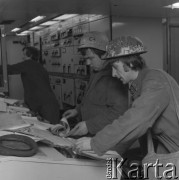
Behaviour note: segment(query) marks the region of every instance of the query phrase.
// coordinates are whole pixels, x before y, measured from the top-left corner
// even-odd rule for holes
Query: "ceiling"
[[[177,0],[0,0],[0,24],[5,24],[6,32],[9,32],[12,28],[24,25],[27,22],[33,18],[38,15],[54,16],[56,15],[68,13],[83,14],[101,14],[105,15],[112,14],[113,16],[130,17],[151,17],[155,18],[170,17],[179,17],[179,9],[174,9],[164,8],[164,6],[168,6],[170,4],[177,2]]]

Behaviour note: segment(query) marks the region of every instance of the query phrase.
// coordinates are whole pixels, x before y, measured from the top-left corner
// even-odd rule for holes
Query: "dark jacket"
[[[60,122],[58,121],[59,117],[59,110],[58,103],[52,91],[50,86],[49,77],[47,72],[43,67],[42,65],[33,60],[25,60],[25,61],[12,65],[8,65],[7,68],[8,74],[21,74],[21,77],[24,89],[24,100],[31,110],[35,112],[38,112],[41,116],[49,121],[54,124]]]
[[[91,144],[92,148],[96,153],[100,155],[113,147],[117,144],[118,146],[118,152],[122,155],[137,139],[141,137],[146,133],[149,128],[152,128],[152,134],[157,146],[156,147],[156,151],[159,153],[164,153],[175,152],[179,150],[179,121],[176,114],[173,97],[172,96],[170,85],[163,73],[157,70],[147,69],[143,69],[139,74],[137,79],[133,83],[135,86],[133,94],[134,101],[131,108],[126,111],[123,116],[118,117],[112,124],[107,126],[101,131],[91,140]],[[175,93],[177,96],[177,100],[179,103],[179,86],[174,83],[175,80],[170,76],[166,74],[170,80]]]
[[[81,115],[82,119],[82,120],[86,121],[86,123],[88,130],[91,134],[95,134],[102,129],[108,124],[112,123],[113,120],[124,113],[127,110],[128,106],[127,90],[127,86],[124,86],[120,81],[115,78],[112,77],[112,72],[111,68],[107,67],[106,68],[98,72],[92,73],[91,78],[84,97],[83,101],[79,107],[77,109]]]

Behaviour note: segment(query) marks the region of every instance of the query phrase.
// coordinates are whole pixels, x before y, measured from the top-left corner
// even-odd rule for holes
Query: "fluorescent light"
[[[179,8],[179,2],[172,4],[172,8],[171,6],[172,9],[177,8]]]
[[[26,34],[31,33],[32,32],[27,30],[25,31],[20,32]]]
[[[27,36],[29,34],[18,33],[20,34],[15,34],[18,36]]]
[[[121,22],[113,22],[112,25],[112,27],[121,27],[125,25],[125,23]]]
[[[172,9],[179,8],[179,2],[166,6],[163,7],[165,8],[171,8]]]
[[[16,32],[20,30],[20,28],[15,28],[10,31],[12,32]]]
[[[39,26],[35,26],[29,29],[29,30],[33,31],[38,30],[43,28],[45,27]]]
[[[37,22],[45,18],[47,16],[38,16],[36,17],[29,21],[32,22]]]
[[[16,35],[20,36],[23,36],[27,35],[31,33],[31,31],[24,31],[22,32]]]
[[[65,20],[73,17],[79,15],[77,14],[66,14],[62,15],[53,19],[54,20]]]
[[[49,21],[45,22],[39,25],[45,26],[49,26],[57,23],[57,21]]]

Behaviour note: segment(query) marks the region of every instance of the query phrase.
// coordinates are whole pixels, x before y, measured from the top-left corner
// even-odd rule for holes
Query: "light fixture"
[[[20,30],[22,28],[15,28],[10,31],[12,32],[16,32]]]
[[[45,22],[39,25],[42,26],[49,26],[57,23],[59,21],[49,21]]]
[[[179,8],[179,2],[172,4],[172,9],[177,8]]]
[[[27,36],[29,34],[18,33],[20,34],[15,34],[18,36]]]
[[[21,36],[24,36],[29,34],[33,32],[29,31],[25,30],[27,31],[23,31],[20,33],[15,35]]]
[[[29,21],[32,22],[37,22],[45,18],[47,16],[38,16],[36,17]]]
[[[28,22],[34,22],[29,24],[26,23],[23,28],[16,30],[18,29],[16,29],[12,31],[17,33],[17,35],[26,35],[32,33],[32,31],[35,31],[40,30],[46,27],[57,24],[58,23],[60,22],[58,21],[63,21],[73,17],[78,16],[78,14],[62,14],[64,15],[60,15],[57,17],[58,16],[51,18],[53,17],[49,18],[46,18],[46,16],[38,16],[30,21]]]
[[[22,33],[27,34],[32,32],[30,31],[26,30],[21,32]]]
[[[58,21],[62,20],[65,20],[73,17],[79,15],[77,14],[65,14],[60,16],[59,16],[53,19],[54,20],[60,20]]]
[[[39,30],[45,27],[42,26],[35,26],[31,28],[28,30],[33,31]]]
[[[179,2],[166,6],[163,7],[167,8],[171,8],[172,9],[179,8]]]

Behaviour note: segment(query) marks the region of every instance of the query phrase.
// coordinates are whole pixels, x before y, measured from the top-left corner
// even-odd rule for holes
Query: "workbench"
[[[106,166],[105,162],[93,160],[67,158],[61,154],[55,149],[51,147],[43,146],[45,147],[39,147],[39,153],[32,157],[25,157],[27,158],[22,157],[4,156],[0,156],[0,179],[5,180],[106,180]]]
[[[87,158],[70,158],[66,156],[61,152],[52,146],[46,144],[42,141],[43,137],[54,145],[61,147],[70,145],[68,144],[70,143],[64,140],[66,139],[54,136],[48,131],[41,129],[46,128],[47,124],[40,122],[36,119],[31,118],[27,119],[28,117],[22,119],[20,116],[15,113],[11,113],[1,112],[0,115],[0,122],[1,136],[10,133],[16,133],[13,131],[9,131],[15,128],[20,127],[24,124],[24,120],[36,127],[38,131],[33,131],[33,135],[38,135],[38,137],[34,136],[30,136],[37,142],[40,140],[41,144],[38,144],[39,148],[37,154],[31,157],[26,157],[4,156],[0,156],[0,180],[106,180],[107,169],[106,164],[106,160],[101,161],[99,160],[94,160]],[[7,129],[5,131],[2,129]]]

